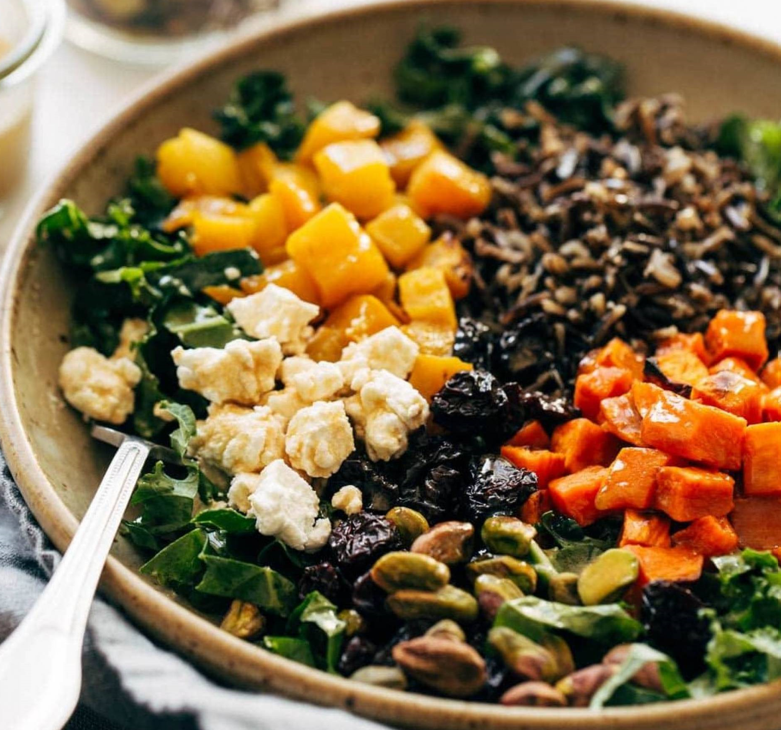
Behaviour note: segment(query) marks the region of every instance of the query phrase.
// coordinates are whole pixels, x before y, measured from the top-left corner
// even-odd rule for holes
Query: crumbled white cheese
[[[282,360],[282,354],[279,343],[274,338],[259,341],[235,340],[227,344],[224,349],[204,347],[185,350],[179,346],[171,353],[177,368],[177,377],[182,388],[196,391],[214,403],[233,402],[253,406],[261,401],[262,396],[274,388],[276,373]]]
[[[338,365],[342,371],[345,383],[349,385],[357,372],[363,369],[384,370],[402,379],[406,379],[411,371],[419,352],[419,346],[397,327],[393,326],[385,329],[359,342],[348,345],[343,351],[341,360]]]
[[[134,345],[142,340],[146,335],[149,329],[149,325],[145,320],[138,318],[127,318],[123,322],[119,335],[119,344],[112,356],[113,360],[124,358],[135,360],[135,350]]]
[[[308,324],[319,315],[319,306],[303,301],[291,291],[270,283],[262,291],[247,297],[233,299],[226,307],[242,329],[253,337],[262,338],[274,337],[278,340],[285,354],[301,354],[314,330]]]
[[[189,447],[191,454],[216,466],[231,474],[242,472],[258,472],[273,461],[282,458],[284,453],[284,423],[266,407],[249,408],[231,404],[213,404],[209,406],[207,419],[197,422],[196,436],[191,440]]]
[[[358,372],[353,379],[354,387],[359,387],[360,409],[355,401],[349,402],[348,407],[358,429],[362,429],[367,454],[373,461],[394,459],[403,454],[408,445],[408,434],[425,424],[429,413],[428,403],[425,398],[406,381],[386,371],[372,371],[364,370]]]
[[[316,362],[307,357],[290,357],[283,361],[280,372],[282,381],[284,385],[296,391],[302,400],[308,403],[332,399],[344,386],[344,382],[340,368],[336,364],[326,361]]]
[[[347,485],[340,488],[332,497],[331,504],[334,509],[340,510],[348,515],[352,515],[361,512],[363,508],[363,501],[362,492],[356,487],[352,485]]]
[[[134,388],[142,377],[141,369],[127,358],[108,359],[93,348],[79,347],[67,353],[59,368],[59,383],[65,398],[72,406],[88,417],[116,425],[123,424],[134,408]]]
[[[294,549],[312,551],[319,549],[327,542],[331,529],[330,520],[319,517],[319,498],[313,489],[300,475],[280,459],[269,464],[260,474],[239,474],[233,479],[229,493],[234,504],[249,504],[247,514],[255,517],[257,529],[261,534],[277,538]]]
[[[299,396],[296,390],[288,387],[281,390],[272,391],[266,394],[261,400],[261,405],[268,407],[274,415],[278,417],[286,429],[289,422],[298,411],[310,404]]]
[[[343,462],[354,449],[353,432],[342,401],[315,403],[298,411],[289,422],[285,444],[285,451],[292,466],[303,471],[311,477],[328,477],[337,471]]]
[[[232,281],[237,280],[241,278],[241,272],[238,268],[233,266],[229,266],[224,269],[224,275],[227,280]]]

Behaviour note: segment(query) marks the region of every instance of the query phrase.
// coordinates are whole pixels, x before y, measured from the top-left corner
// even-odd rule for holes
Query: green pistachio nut
[[[511,706],[563,707],[567,705],[567,698],[560,692],[546,682],[526,681],[508,689],[499,700],[502,705]]]
[[[584,568],[580,575],[577,585],[578,594],[583,604],[587,606],[611,602],[620,598],[628,587],[635,583],[639,574],[639,562],[636,556],[628,551],[620,549],[609,549]]]
[[[523,679],[547,682],[554,682],[560,677],[558,664],[553,654],[544,647],[525,636],[507,627],[493,627],[488,634],[488,643],[497,651],[508,668],[517,676]]]
[[[537,585],[537,574],[534,568],[527,563],[507,555],[500,555],[474,560],[466,565],[467,576],[474,582],[481,575],[488,574],[503,578],[507,578],[520,588],[523,593],[527,595],[534,593]]]
[[[569,705],[576,707],[587,707],[590,703],[592,697],[603,684],[619,670],[617,665],[598,664],[589,666],[567,675],[556,684],[555,688],[565,696]]]
[[[450,619],[442,619],[432,626],[425,632],[425,636],[433,636],[443,638],[447,638],[451,640],[462,642],[466,642],[466,636],[462,628],[454,621]]]
[[[416,538],[411,548],[412,552],[426,554],[448,565],[454,565],[467,562],[471,558],[473,550],[474,527],[470,522],[448,521],[436,525],[425,533]]]
[[[451,619],[457,622],[471,622],[478,616],[478,605],[476,599],[467,592],[449,585],[434,592],[421,590],[408,589],[400,590],[390,595],[387,600],[387,605],[394,614],[403,620],[430,619],[428,620]]]
[[[400,551],[385,554],[378,560],[371,569],[372,580],[379,586],[390,593],[405,589],[416,589],[426,591],[435,591],[444,587],[450,582],[450,570],[446,565],[426,555]]]
[[[569,605],[580,605],[581,601],[578,591],[579,576],[574,573],[565,572],[551,575],[548,580],[548,597],[552,601]]]
[[[419,512],[411,508],[398,506],[393,508],[387,512],[386,518],[396,526],[405,547],[411,546],[415,539],[429,530],[429,524],[425,517]]]
[[[531,544],[536,534],[536,529],[532,526],[515,517],[503,516],[496,516],[487,518],[481,530],[481,537],[484,543],[492,552],[517,557],[525,557],[529,552]]]
[[[257,605],[238,600],[233,600],[228,611],[222,620],[220,628],[239,638],[246,639],[251,639],[260,635],[265,628],[266,622]]]

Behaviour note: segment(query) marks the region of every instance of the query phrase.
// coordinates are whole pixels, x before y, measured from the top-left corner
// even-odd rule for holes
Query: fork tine
[[[169,448],[164,447],[134,435],[127,434],[118,430],[103,425],[93,424],[91,428],[91,435],[95,439],[109,444],[118,448],[125,440],[132,440],[144,443],[150,450],[150,458],[152,458],[175,464],[183,464],[182,459],[176,452]]]

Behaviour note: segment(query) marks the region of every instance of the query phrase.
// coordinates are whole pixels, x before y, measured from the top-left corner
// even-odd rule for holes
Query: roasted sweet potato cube
[[[768,386],[762,380],[749,366],[745,361],[740,358],[734,357],[729,357],[723,359],[712,365],[709,369],[710,374],[715,374],[726,370],[736,373],[751,381],[761,385],[764,390],[768,390]]]
[[[596,507],[604,511],[632,508],[642,510],[651,508],[654,503],[657,474],[661,468],[675,463],[675,458],[655,449],[631,447],[622,449],[610,467],[605,482],[596,498]]]
[[[728,554],[734,551],[738,545],[738,538],[737,534],[727,518],[708,515],[695,520],[685,528],[672,535],[672,542],[676,545],[686,547],[706,557],[713,557]]]
[[[732,471],[740,469],[742,458],[740,447],[746,426],[746,420],[716,408],[691,401],[668,391],[660,391],[661,395],[643,417],[641,432],[642,441],[648,446],[656,448],[676,456],[717,468]],[[638,403],[638,409],[642,415],[643,410]],[[637,393],[633,394],[637,405]]]
[[[528,524],[534,525],[539,523],[543,514],[552,509],[552,503],[548,489],[540,489],[532,494],[524,503],[521,509],[520,518]]]
[[[781,421],[781,385],[763,396],[763,420],[771,422],[776,422]]]
[[[522,446],[539,449],[547,449],[550,445],[550,438],[541,423],[535,419],[524,424],[508,443],[510,446]]]
[[[745,430],[743,446],[743,491],[746,496],[781,496],[781,423],[775,422],[752,425]]]
[[[598,366],[591,372],[578,375],[575,384],[574,403],[586,418],[596,421],[600,410],[601,403],[607,399],[623,395],[630,390],[634,379],[631,372],[623,368],[604,366]]]
[[[608,466],[616,456],[620,448],[620,442],[611,434],[587,419],[579,418],[560,425],[553,432],[551,442],[551,450],[565,456],[565,465],[568,472],[576,472],[593,465]]]
[[[756,311],[747,312],[728,310],[720,310],[709,323],[705,338],[707,348],[713,360],[720,360],[726,357],[739,357],[746,361],[754,371],[758,371],[768,359],[769,354],[766,336],[766,321],[763,313]]]
[[[691,582],[697,580],[701,575],[704,561],[703,556],[685,547],[647,547],[636,545],[628,545],[622,549],[632,552],[638,559],[640,564],[640,574],[637,582],[641,587],[652,581],[662,580],[669,581]]]
[[[751,548],[757,550],[771,550],[781,547],[781,501],[776,497],[750,497],[736,499],[734,508],[729,518],[738,536],[738,541],[741,548]]]
[[[630,396],[637,412],[641,418],[645,418],[655,404],[663,399],[665,390],[656,385],[639,381],[635,381],[632,386]]]
[[[695,353],[683,349],[679,349],[656,355],[655,362],[664,375],[672,382],[695,386],[700,380],[708,375],[708,368]]]
[[[552,503],[556,510],[562,514],[575,520],[579,525],[584,526],[591,524],[602,516],[601,512],[595,505],[595,498],[607,475],[607,469],[599,466],[591,466],[577,472],[554,480],[549,485],[549,491]]]
[[[447,381],[457,372],[472,370],[474,365],[463,361],[456,357],[446,357],[423,354],[418,354],[409,379],[410,384],[428,400],[441,390]]]
[[[729,514],[733,507],[734,478],[722,472],[691,467],[666,466],[658,471],[655,499],[655,507],[668,515],[674,520],[681,522],[688,522],[708,515],[720,517]]]
[[[547,488],[551,481],[560,477],[566,473],[565,460],[564,455],[547,450],[513,446],[503,446],[501,450],[502,456],[519,468],[524,468],[536,474],[539,488]]]
[[[628,508],[624,513],[624,520],[619,542],[619,548],[628,545],[636,545],[650,547],[670,547],[670,521],[668,517],[657,513],[649,512],[643,512]]]
[[[620,396],[603,400],[600,406],[600,411],[597,420],[605,430],[622,440],[637,446],[642,446],[641,429],[642,419],[636,408],[631,393]]]
[[[610,340],[605,346],[591,351],[585,355],[579,364],[578,373],[589,373],[601,366],[621,368],[630,371],[634,379],[643,380],[643,370],[644,356],[634,351],[632,347],[621,339],[616,337]]]
[[[692,390],[691,399],[716,407],[745,419],[749,425],[762,421],[764,394],[764,390],[758,383],[730,370],[723,370],[707,376],[699,381],[698,385]]]
[[[441,269],[454,299],[458,300],[467,296],[469,292],[474,268],[470,254],[452,234],[447,233],[441,236],[435,241],[421,250],[407,265],[408,270],[420,268],[426,266]]]
[[[768,388],[772,390],[781,386],[781,357],[777,357],[770,361],[769,361],[762,371],[761,376],[761,380]]]
[[[679,333],[661,343],[655,352],[658,356],[676,350],[685,350],[693,353],[702,361],[707,364],[710,362],[710,357],[707,351],[702,333],[699,332],[691,334]]]

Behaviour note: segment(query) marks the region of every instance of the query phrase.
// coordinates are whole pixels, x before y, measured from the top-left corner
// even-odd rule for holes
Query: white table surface
[[[27,203],[41,187],[67,160],[78,147],[127,96],[158,73],[160,69],[129,66],[107,60],[78,49],[66,42],[58,49],[39,75],[33,133],[33,144],[28,173],[16,190],[7,200],[0,200],[0,250],[4,248]],[[706,17],[781,42],[781,0],[627,0],[637,4],[664,7]],[[349,5],[365,4],[368,0],[284,0],[282,9],[270,15],[268,22],[280,17],[316,12]]]

